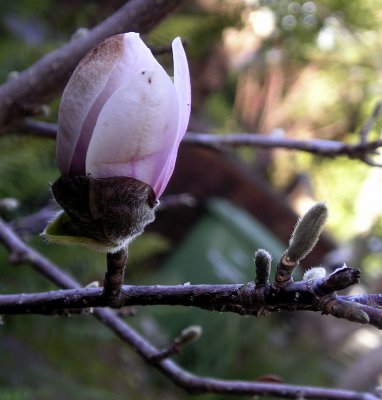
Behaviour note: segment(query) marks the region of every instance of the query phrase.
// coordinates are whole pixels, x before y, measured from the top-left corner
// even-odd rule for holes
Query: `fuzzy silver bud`
[[[328,210],[326,205],[323,201],[314,205],[297,223],[291,238],[289,244],[286,254],[289,259],[294,262],[297,262],[303,259],[314,247],[322,231],[328,215]]]
[[[268,279],[270,274],[272,257],[266,250],[262,249],[258,249],[254,256],[254,260],[256,272],[256,278],[255,282],[257,287],[263,286],[268,283]]]
[[[307,270],[306,270],[303,276],[303,281],[308,281],[310,280],[322,278],[326,276],[326,272],[325,268],[321,267],[313,267]]]
[[[202,334],[202,327],[198,325],[192,325],[182,330],[178,337],[177,336],[174,340],[174,344],[180,346],[178,345],[183,346],[191,343],[194,342],[200,338]]]

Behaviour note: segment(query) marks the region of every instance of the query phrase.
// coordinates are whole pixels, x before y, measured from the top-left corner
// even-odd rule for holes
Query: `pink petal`
[[[112,72],[120,57],[123,50],[123,35],[117,35],[101,43],[88,53],[76,68],[65,89],[62,97],[58,117],[57,156],[58,165],[63,175],[69,174],[72,161],[76,151],[76,147],[81,135],[84,134],[84,129],[91,137],[91,127],[94,123],[96,116],[96,112],[89,113],[92,108],[97,101],[99,95],[103,92]],[[81,153],[75,157],[84,159],[86,152],[81,148]]]
[[[178,36],[172,43],[174,70],[174,83],[178,98],[180,110],[180,116],[177,137],[178,144],[180,143],[186,131],[189,121],[191,109],[191,89],[190,76],[187,59],[181,40]]]
[[[155,186],[153,187],[158,199],[162,193],[163,193],[173,172],[176,160],[179,145],[186,131],[188,125],[191,109],[191,88],[190,77],[187,59],[182,43],[178,36],[172,43],[174,70],[174,84],[178,99],[179,107],[179,122],[175,141],[174,142],[169,157]]]
[[[99,114],[88,149],[86,164],[86,172],[91,174],[95,177],[128,176],[141,180],[154,188],[160,173],[168,158],[176,138],[179,122],[179,107],[175,88],[170,78],[153,56],[147,47],[140,40],[140,57],[134,58],[134,69],[128,69],[123,77],[123,83],[108,99]],[[125,58],[132,58],[128,53]]]

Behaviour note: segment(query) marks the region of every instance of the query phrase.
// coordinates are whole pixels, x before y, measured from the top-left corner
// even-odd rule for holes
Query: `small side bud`
[[[173,343],[177,346],[182,346],[190,344],[194,342],[200,338],[202,334],[202,327],[197,325],[192,325],[182,330],[178,337],[175,338]]]
[[[184,346],[192,343],[199,339],[202,334],[202,330],[201,326],[193,325],[182,330],[180,334],[174,339],[169,347],[163,350],[162,350],[150,357],[151,361],[158,362],[173,356],[174,355],[180,353],[180,352]]]
[[[94,281],[92,282],[91,282],[85,286],[86,289],[97,288],[101,287],[100,286],[99,282],[98,281]]]
[[[314,267],[305,271],[304,275],[302,280],[305,281],[322,278],[326,276],[326,272],[325,268],[321,267]]]
[[[6,210],[7,211],[11,211],[16,210],[19,206],[20,204],[18,200],[14,198],[8,197],[6,198],[4,198],[0,199],[0,209]]]
[[[88,34],[89,30],[89,29],[82,27],[80,27],[73,33],[71,38],[72,40],[76,40],[82,37],[83,37]]]
[[[315,205],[298,221],[291,238],[286,254],[289,259],[294,262],[297,262],[303,259],[314,247],[321,233],[328,216],[328,210],[325,203],[322,202]]]
[[[368,324],[370,321],[370,319],[368,315],[365,311],[358,309],[359,310],[354,310],[350,317],[351,317],[350,319],[356,322],[363,324]]]
[[[256,251],[254,256],[254,260],[256,272],[256,279],[255,281],[256,287],[261,287],[268,283],[269,276],[270,274],[272,257],[266,250],[260,249]]]
[[[14,80],[19,78],[20,72],[18,71],[11,71],[8,75],[7,80],[9,81]]]
[[[40,107],[39,113],[43,116],[46,117],[50,115],[50,106],[46,104],[42,104]]]

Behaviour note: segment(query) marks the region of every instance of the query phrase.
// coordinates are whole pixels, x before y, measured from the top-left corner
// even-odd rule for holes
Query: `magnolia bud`
[[[179,335],[174,340],[174,344],[182,346],[194,342],[200,338],[202,334],[202,327],[198,325],[192,325],[183,329]]]
[[[303,281],[307,281],[315,279],[319,279],[324,277],[326,276],[326,272],[325,268],[321,267],[313,267],[307,270],[306,270],[303,276]]]
[[[53,194],[65,212],[60,214],[43,233],[48,239],[66,243],[80,243],[104,251],[116,251],[125,246],[134,237],[143,231],[145,225],[154,219],[154,209],[172,174],[179,145],[187,128],[190,112],[190,81],[187,60],[180,39],[176,38],[172,43],[174,63],[174,83],[136,33],[126,33],[111,37],[92,49],[79,64],[64,90],[58,115],[57,160],[62,176],[53,185]]]

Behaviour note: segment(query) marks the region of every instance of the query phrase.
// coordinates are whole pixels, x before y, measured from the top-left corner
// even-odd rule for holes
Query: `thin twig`
[[[212,147],[225,145],[233,147],[242,146],[252,146],[260,148],[280,148],[288,150],[301,151],[317,155],[323,157],[329,157],[346,156],[352,159],[357,159],[373,166],[380,166],[366,156],[370,155],[375,155],[380,147],[382,147],[382,139],[354,144],[349,144],[332,140],[323,140],[319,139],[301,140],[288,137],[275,137],[258,133],[241,133],[219,134],[198,133],[188,131],[183,139],[183,143],[189,143]],[[34,135],[52,138],[56,137],[57,128],[56,124],[26,119],[19,126],[20,131]]]
[[[179,193],[181,194],[170,195],[166,195],[162,198],[161,199],[158,207],[158,211],[161,211],[173,208],[174,207],[182,206],[191,207],[195,207],[197,204],[197,199],[191,195],[187,193]]]
[[[361,143],[367,143],[367,137],[370,132],[375,124],[380,115],[382,111],[382,103],[380,100],[375,106],[371,115],[364,124],[361,129],[359,133]]]
[[[141,355],[143,359],[150,363],[178,386],[182,388],[186,391],[193,394],[212,393],[218,394],[247,396],[251,395],[264,396],[273,396],[279,398],[290,398],[294,399],[299,398],[321,400],[381,400],[372,393],[358,392],[349,390],[337,389],[330,389],[304,386],[281,384],[276,384],[235,380],[224,380],[208,377],[203,377],[197,376],[183,369],[171,360],[167,359],[156,362],[152,362],[160,351],[125,323],[108,310],[95,310],[95,317],[108,327],[119,337],[125,342],[129,344]]]
[[[257,287],[254,283],[222,285],[131,286],[125,285],[121,287],[119,292],[110,290],[111,294],[106,297],[103,288],[88,288],[27,294],[0,295],[0,314],[33,314],[56,315],[67,314],[74,310],[98,307],[112,307],[117,308],[129,306],[165,305],[192,306],[213,311],[237,313],[241,315],[252,315],[257,316],[282,311],[293,311],[300,310],[319,311],[341,318],[362,323],[368,323],[382,330],[382,295],[342,296],[333,295],[335,290],[348,287],[357,282],[359,277],[359,271],[348,267],[342,267],[326,277],[314,280],[298,282],[291,282],[287,287],[279,287],[268,283]]]
[[[326,157],[332,157],[345,155],[353,158],[357,158],[362,154],[370,152],[374,154],[376,149],[382,146],[382,140],[377,140],[364,143],[354,144],[349,144],[332,140],[315,139],[305,140],[296,139],[289,137],[275,137],[258,133],[241,133],[219,134],[211,134],[190,132],[184,139],[184,142],[207,145],[215,145],[246,146],[250,145],[262,148],[281,148],[289,150],[298,150]]]
[[[25,133],[31,136],[44,137],[42,138],[56,139],[57,131],[57,124],[52,123],[48,122],[30,119],[26,118],[19,123],[16,127],[16,132],[21,131],[19,132]]]
[[[317,304],[313,304],[312,282],[293,282],[283,293],[270,287],[266,290],[265,303],[261,303],[255,292],[258,288],[254,285],[245,284],[199,285],[170,285],[138,286],[122,285],[121,290],[121,300],[115,307],[159,305],[184,306],[191,306],[214,310],[221,312],[234,312],[226,308],[227,305],[235,305],[247,310],[247,314],[253,314],[253,310],[257,309],[263,306],[268,306],[270,312],[297,310],[321,311]],[[103,287],[99,288],[81,288],[37,293],[0,295],[0,314],[55,314],[58,310],[67,309],[74,309],[92,307],[109,307],[110,305],[103,295]],[[374,308],[382,309],[382,294],[365,294],[354,296],[336,296],[340,300],[356,303]],[[348,282],[348,287],[353,282]]]
[[[9,223],[10,227],[18,234],[22,236],[26,234],[38,234],[42,232],[46,226],[48,221],[57,213],[57,208],[51,201],[50,203],[34,213],[23,217],[18,218]]]
[[[32,248],[28,246],[15,234],[11,228],[0,219],[0,240],[4,245],[10,254],[10,261],[14,264],[29,264],[39,273],[58,286],[64,289],[80,288],[81,286],[76,280],[65,273],[58,267],[53,264],[43,256]]]

